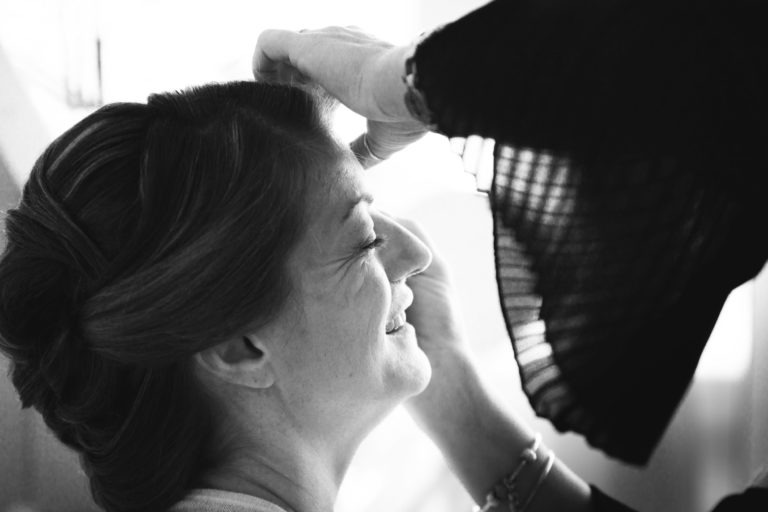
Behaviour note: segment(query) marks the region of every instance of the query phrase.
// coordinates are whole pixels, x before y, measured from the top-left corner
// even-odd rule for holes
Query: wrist
[[[488,491],[514,467],[514,457],[530,445],[535,436],[533,430],[519,421],[511,411],[505,409],[484,384],[476,368],[468,358],[461,358],[452,363],[452,373],[444,372],[445,378],[436,387],[433,381],[421,396],[413,398],[408,408],[417,424],[432,440],[444,455],[448,464],[478,503],[482,503]],[[540,459],[536,470],[526,472],[517,479],[521,489],[533,488],[539,465],[546,464],[546,453],[542,447],[537,453]]]
[[[448,346],[441,348],[441,353],[427,352],[432,368],[432,377],[426,389],[407,403],[406,407],[419,426],[439,444],[441,439],[448,440],[465,428],[467,423],[474,415],[478,408],[484,409],[489,402],[487,391],[482,382],[474,362],[468,352],[458,347]]]
[[[378,81],[374,88],[375,94],[375,100],[388,122],[415,121],[407,106],[405,100],[408,88],[403,79],[407,59],[414,53],[416,44],[409,45],[395,46],[386,51],[377,62],[377,70],[369,75],[374,80]]]
[[[376,165],[384,161],[387,157],[381,157],[372,150],[367,139],[367,134],[363,133],[350,143],[350,148],[363,168],[367,169]]]

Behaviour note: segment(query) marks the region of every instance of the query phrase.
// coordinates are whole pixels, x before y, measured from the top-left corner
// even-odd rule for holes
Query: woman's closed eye
[[[382,236],[373,236],[361,244],[359,248],[360,253],[367,253],[379,248],[383,247],[387,241],[386,237]]]

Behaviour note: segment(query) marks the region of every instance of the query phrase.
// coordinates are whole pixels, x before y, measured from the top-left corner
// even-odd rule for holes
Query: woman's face
[[[431,261],[431,254],[423,243],[391,217],[377,210],[359,177],[363,170],[351,154],[347,154],[334,164],[320,171],[322,175],[310,196],[307,230],[288,264],[294,287],[291,300],[280,320],[283,342],[278,350],[284,351],[278,359],[279,374],[290,376],[277,383],[285,397],[295,405],[318,409],[317,414],[345,412],[357,415],[375,414],[382,404],[393,405],[423,390],[429,381],[431,370],[428,360],[417,344],[414,328],[405,321],[405,313],[414,297],[406,282],[406,278],[425,269]]]

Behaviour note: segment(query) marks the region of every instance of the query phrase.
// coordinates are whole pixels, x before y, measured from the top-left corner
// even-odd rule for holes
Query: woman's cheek
[[[355,262],[349,267],[346,278],[345,291],[345,300],[347,307],[352,306],[359,301],[366,288],[366,282],[369,276],[370,270],[367,256]]]
[[[381,265],[377,260],[375,255],[371,254],[361,259],[355,266],[355,271],[352,273],[351,280],[346,299],[349,306],[359,306],[366,303],[370,307],[370,302],[377,299],[382,293],[381,289],[388,283],[386,275]]]

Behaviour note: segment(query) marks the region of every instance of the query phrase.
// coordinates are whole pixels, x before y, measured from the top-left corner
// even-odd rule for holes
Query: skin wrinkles
[[[293,284],[290,299],[273,323],[251,334],[263,351],[262,356],[253,358],[240,344],[226,345],[243,358],[243,370],[232,369],[243,392],[234,394],[225,386],[221,393],[250,447],[242,451],[263,454],[260,459],[251,457],[238,465],[249,469],[235,482],[223,482],[224,488],[262,494],[263,481],[268,482],[269,497],[282,496],[282,503],[293,504],[295,509],[332,509],[333,499],[355,450],[368,433],[397,405],[426,388],[431,376],[431,364],[417,342],[414,327],[407,325],[391,335],[386,333],[387,322],[411,303],[412,297],[406,278],[426,268],[432,259],[428,248],[393,218],[376,210],[365,200],[355,205],[346,223],[342,220],[352,203],[365,195],[359,166],[351,153],[312,176],[315,185],[307,196],[307,228],[286,262],[286,271]],[[374,236],[388,239],[385,244],[373,249],[364,248]],[[311,482],[311,486],[295,494],[300,481]],[[230,367],[219,362],[213,368]],[[280,475],[293,479],[294,485]],[[252,429],[256,423],[264,428]]]
[[[351,177],[359,173],[362,168],[354,157],[345,156],[339,177],[349,185],[349,190],[342,187],[334,187],[331,180],[321,177],[320,193],[313,198],[314,207],[310,208],[310,218],[315,218],[314,228],[308,230],[310,246],[301,252],[313,257],[308,266],[311,270],[304,275],[308,281],[316,283],[329,282],[332,289],[344,289],[346,301],[338,307],[348,307],[356,300],[355,296],[364,284],[363,275],[358,268],[367,264],[370,254],[361,253],[360,248],[374,231],[373,211],[370,204],[374,201],[372,194],[363,188],[362,183]],[[348,287],[343,286],[343,281],[351,278],[354,286]],[[318,287],[316,297],[322,296],[328,290]],[[328,204],[344,206],[328,208]]]
[[[416,367],[427,368],[420,373],[429,373],[426,358],[415,342],[401,346],[403,342],[385,334],[386,322],[410,304],[412,294],[405,284],[405,277],[426,267],[431,257],[426,247],[389,216],[378,211],[370,205],[371,198],[358,177],[361,167],[350,152],[335,170],[325,169],[318,180],[328,180],[316,188],[317,193],[310,199],[308,236],[295,253],[298,257],[294,264],[304,298],[302,308],[308,315],[307,321],[320,327],[305,334],[310,337],[322,331],[328,333],[328,343],[316,343],[319,349],[316,355],[319,369],[325,367],[330,375],[343,376],[345,381],[356,381],[364,369],[375,369],[371,376],[384,397],[392,379],[399,380],[405,373],[414,379],[419,372]],[[370,250],[360,250],[375,235],[390,239],[383,248]],[[361,347],[357,352],[344,347],[335,352],[330,339],[343,340]],[[344,321],[335,312],[349,312]],[[349,392],[339,388],[340,395]],[[409,371],[398,375],[404,369]]]

